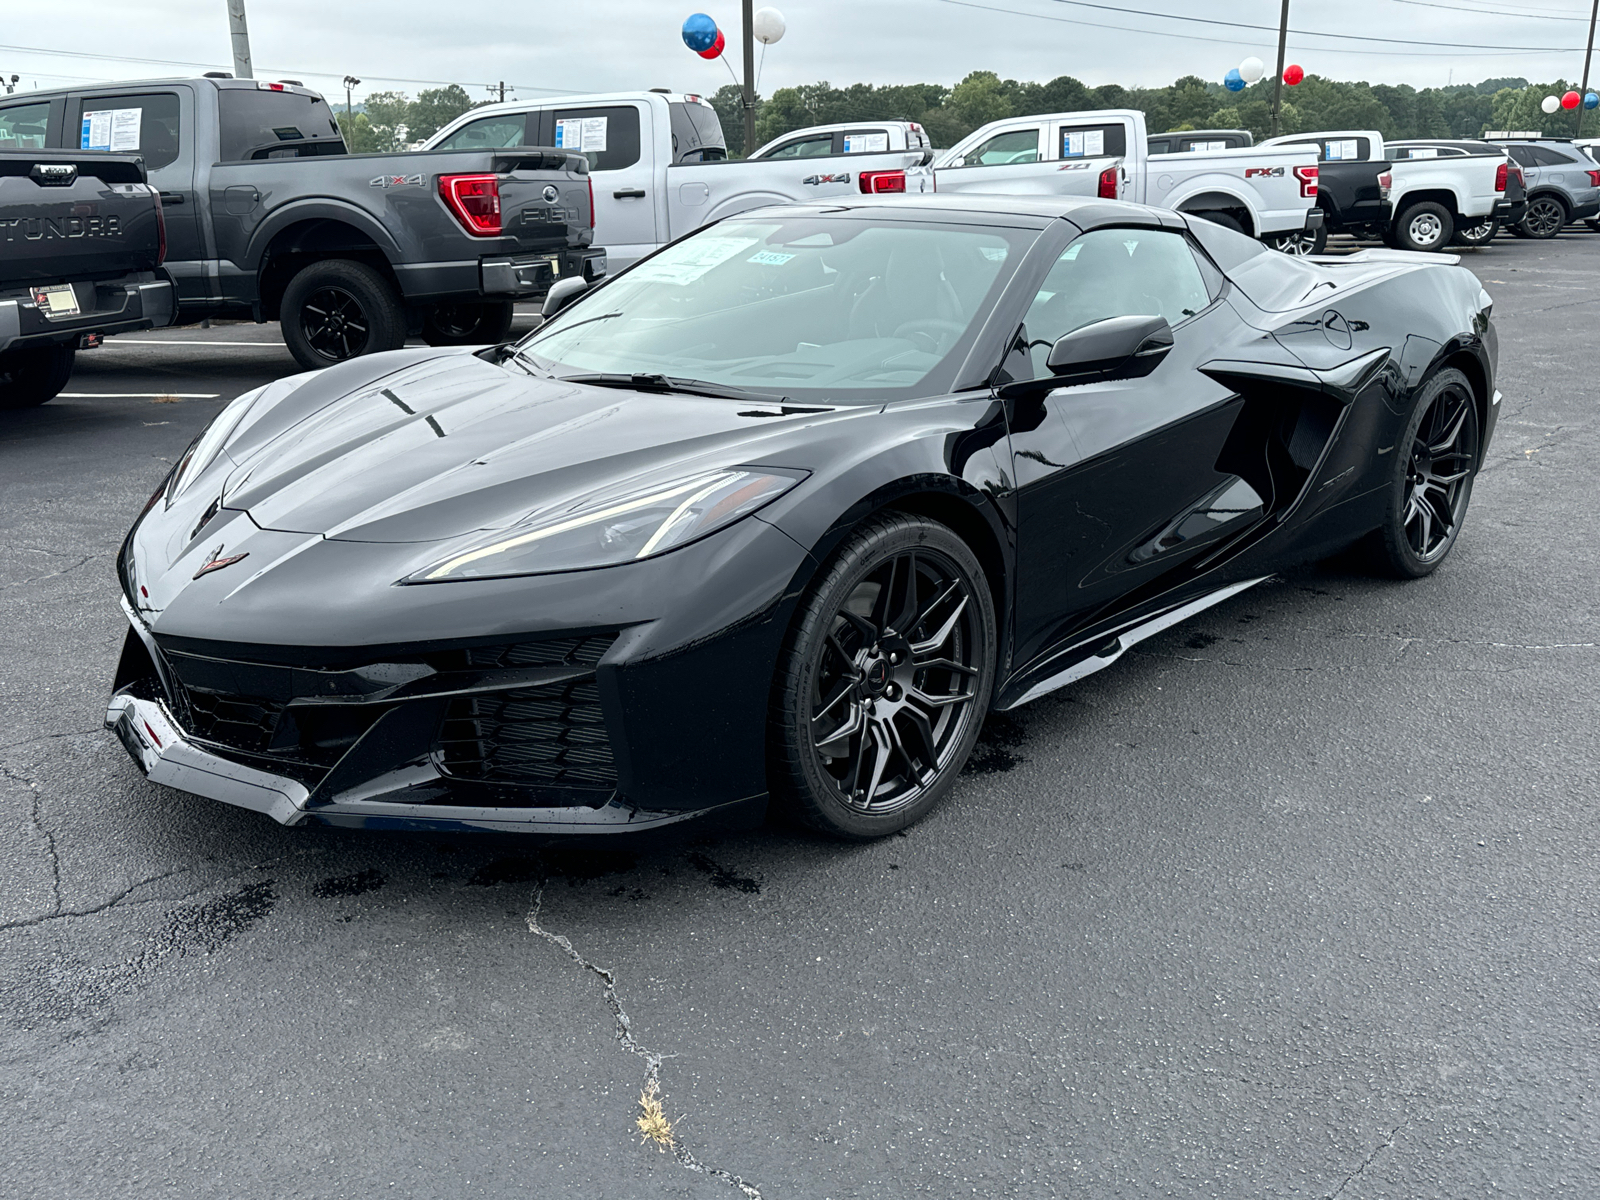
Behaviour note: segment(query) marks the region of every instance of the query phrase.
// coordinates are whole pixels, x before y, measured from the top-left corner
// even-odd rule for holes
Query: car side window
[[[0,109],[0,149],[42,149],[45,145],[50,105],[46,103],[28,104]]]
[[[784,144],[776,148],[764,157],[771,158],[805,158],[830,156],[833,152],[833,135],[830,134],[798,139]]]
[[[463,126],[437,145],[434,149],[495,149],[526,145],[525,128],[525,114],[503,114],[478,120]]]
[[[997,133],[963,155],[963,166],[1007,165],[1039,162],[1039,126]]]
[[[156,171],[176,161],[181,154],[179,97],[174,93],[157,93],[143,95],[86,97],[82,102],[78,149],[142,154],[148,171]]]
[[[1536,165],[1536,161],[1529,147],[1518,145],[1507,147],[1507,152],[1514,161],[1524,167],[1532,167]]]
[[[1023,324],[1034,378],[1048,377],[1046,362],[1052,343],[1066,334],[1100,320],[1127,315],[1161,315],[1174,327],[1212,304],[1212,296],[1192,249],[1181,234],[1168,230],[1123,228],[1094,230],[1075,239],[1060,255],[1031,303]]]
[[[1556,167],[1571,167],[1576,163],[1574,159],[1558,151],[1544,147],[1534,147],[1536,165]]]
[[[588,159],[591,171],[624,169],[639,163],[641,150],[640,109],[628,104],[578,109],[559,109],[555,111],[555,144],[559,147],[580,152]]]

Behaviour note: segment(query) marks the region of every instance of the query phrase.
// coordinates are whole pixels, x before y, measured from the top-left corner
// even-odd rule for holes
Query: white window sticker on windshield
[[[628,273],[626,279],[636,282],[645,281],[681,285],[692,283],[717,266],[758,243],[757,237],[723,237],[693,238],[661,253]]]
[[[844,154],[862,153],[886,152],[888,148],[888,136],[886,132],[873,133],[846,134],[844,138]]]
[[[765,250],[756,253],[746,260],[747,262],[764,265],[781,266],[797,256],[793,254],[769,250]]]
[[[557,119],[555,143],[557,147],[570,150],[585,150],[583,135],[585,121],[581,118]]]
[[[586,152],[604,152],[607,148],[608,117],[587,117],[582,119],[581,148]]]
[[[1008,248],[1004,246],[983,246],[979,249],[985,259],[992,262],[1004,262],[1008,255]]]

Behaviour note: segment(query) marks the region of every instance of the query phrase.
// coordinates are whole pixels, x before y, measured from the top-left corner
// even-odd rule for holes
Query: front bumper
[[[1600,214],[1600,198],[1595,198],[1575,205],[1571,211],[1569,220],[1574,221],[1584,220]]]
[[[171,325],[175,310],[175,293],[170,280],[155,273],[145,273],[108,282],[78,282],[73,285],[81,312],[74,317],[52,318],[41,312],[29,289],[13,289],[0,294],[0,352],[66,342],[78,343],[86,334],[111,335]]]

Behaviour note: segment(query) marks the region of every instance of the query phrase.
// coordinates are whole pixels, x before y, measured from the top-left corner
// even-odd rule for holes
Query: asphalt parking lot
[[[37,410],[1,415],[0,665],[0,1197],[708,1197],[740,1194],[724,1171],[766,1199],[874,1197],[1587,1197],[1600,1193],[1600,900],[1598,886],[1600,438],[1595,327],[1600,236],[1573,231],[1550,243],[1505,239],[1463,257],[1496,299],[1504,409],[1461,542],[1437,575],[1403,586],[1333,563],[1267,583],[1141,646],[1115,667],[988,726],[978,756],[948,804],[905,835],[850,848],[775,828],[733,836],[657,840],[606,851],[538,850],[513,838],[286,830],[257,815],[147,784],[100,721],[123,629],[112,560],[128,524],[176,456],[225,400],[296,368],[272,326],[222,325],[130,335],[84,355],[67,395]],[[618,1038],[620,1013],[641,1050],[659,1055],[665,1111],[702,1174],[640,1142],[634,1123],[648,1063]]]

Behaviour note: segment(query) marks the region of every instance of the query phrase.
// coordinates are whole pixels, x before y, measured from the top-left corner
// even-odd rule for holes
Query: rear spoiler
[[[495,151],[494,171],[498,174],[519,170],[563,170],[570,173],[585,174],[589,172],[589,161],[584,155],[553,147],[515,148]]]

